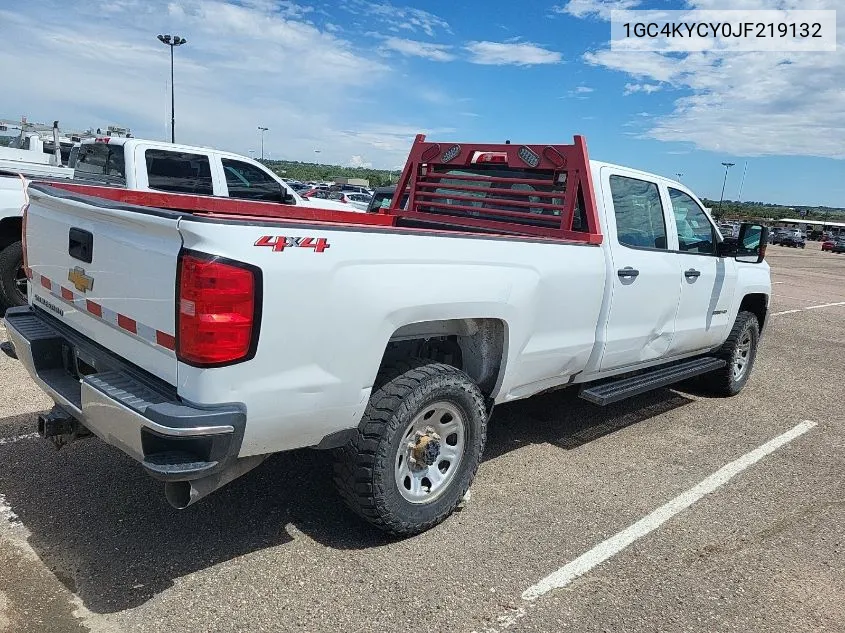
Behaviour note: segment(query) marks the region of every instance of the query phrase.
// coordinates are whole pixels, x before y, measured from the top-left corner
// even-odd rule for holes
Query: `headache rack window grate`
[[[410,191],[407,205],[395,200],[386,212],[411,225],[459,227],[486,232],[535,236],[580,241],[598,245],[601,240],[585,142],[582,137],[575,137],[574,145],[512,145],[448,144],[427,142],[424,135],[417,135],[397,189]]]

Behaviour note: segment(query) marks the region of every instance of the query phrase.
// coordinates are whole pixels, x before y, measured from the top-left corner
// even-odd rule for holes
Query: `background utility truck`
[[[582,137],[570,145],[439,143],[417,136],[397,188],[410,196],[377,213],[354,213],[196,196],[142,192],[59,183],[30,185],[24,233],[30,305],[6,313],[7,332],[19,359],[57,406],[39,420],[40,433],[61,443],[90,431],[135,458],[150,475],[163,481],[170,504],[182,509],[260,463],[269,454],[308,446],[334,450],[336,485],[351,509],[381,529],[403,535],[421,532],[448,517],[468,490],[484,450],[487,422],[494,405],[564,386],[579,389],[582,397],[601,405],[695,376],[711,391],[727,397],[738,393],[748,381],[769,307],[771,284],[765,257],[766,228],[743,224],[736,242],[725,243],[697,197],[680,183],[624,167],[589,161]]]
[[[74,157],[74,169],[63,168],[75,182],[103,185],[139,191],[158,191],[274,202],[292,205],[351,211],[358,210],[350,204],[328,200],[309,200],[300,196],[278,176],[259,162],[243,156],[214,149],[127,137],[101,136],[81,141]],[[26,278],[23,266],[23,252],[21,242],[21,209],[23,205],[26,180],[17,175],[0,173],[0,315],[6,307],[26,304]]]

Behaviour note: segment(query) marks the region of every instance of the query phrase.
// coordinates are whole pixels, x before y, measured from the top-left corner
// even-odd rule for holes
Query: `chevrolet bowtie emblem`
[[[68,279],[75,287],[79,291],[84,293],[93,289],[94,278],[85,274],[85,270],[80,267],[76,267],[69,270]]]

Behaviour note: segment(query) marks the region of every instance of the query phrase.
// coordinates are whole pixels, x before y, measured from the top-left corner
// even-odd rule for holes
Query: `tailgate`
[[[85,336],[161,379],[175,385],[177,366],[175,351],[175,304],[177,261],[182,242],[178,229],[179,214],[116,203],[102,199],[68,193],[43,185],[33,185],[28,189],[29,205],[26,221],[26,256],[31,271],[30,302]]]

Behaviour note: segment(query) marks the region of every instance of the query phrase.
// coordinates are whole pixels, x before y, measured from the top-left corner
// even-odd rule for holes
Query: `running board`
[[[659,388],[667,386],[723,367],[727,364],[725,360],[712,357],[705,357],[686,361],[666,367],[659,367],[631,377],[616,380],[582,388],[578,396],[600,406],[606,405]]]

